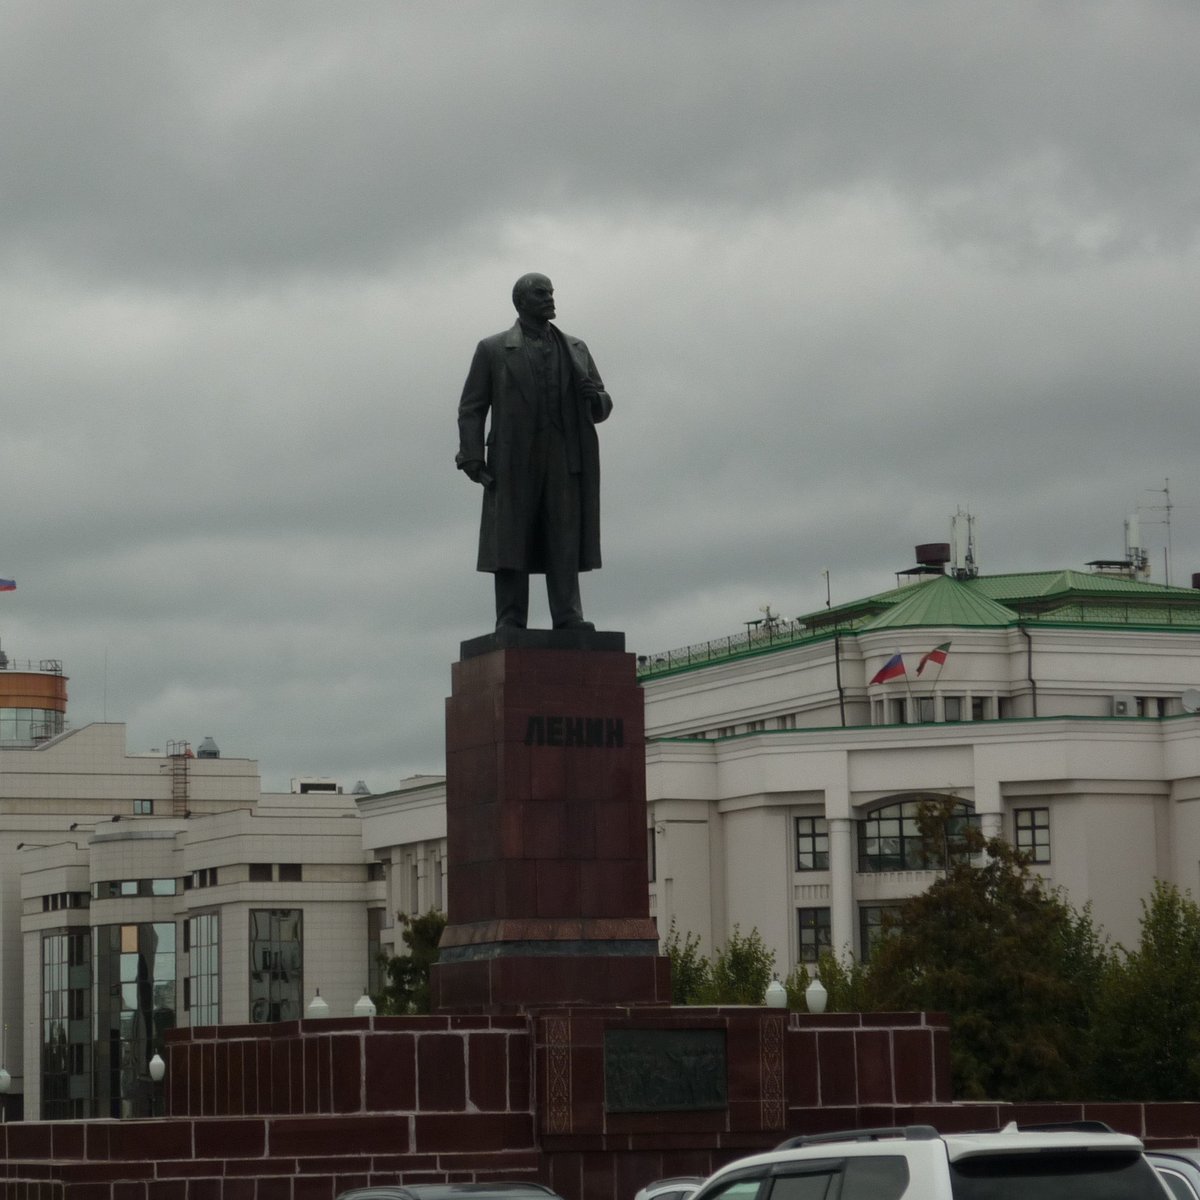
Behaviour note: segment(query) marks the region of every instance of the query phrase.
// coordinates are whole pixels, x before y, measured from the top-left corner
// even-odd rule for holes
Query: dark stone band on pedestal
[[[447,963],[485,960],[506,957],[563,957],[654,956],[660,952],[657,941],[639,940],[537,940],[487,943],[444,947],[440,950],[438,962]]]
[[[625,633],[620,631],[599,631],[588,629],[564,629],[552,630],[505,627],[460,643],[460,658],[464,660],[502,649],[625,651]]]

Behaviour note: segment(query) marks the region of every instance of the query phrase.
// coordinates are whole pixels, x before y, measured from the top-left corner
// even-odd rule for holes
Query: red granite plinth
[[[648,905],[643,702],[632,656],[619,649],[547,645],[544,633],[540,645],[498,645],[453,664],[453,690],[446,707],[448,920],[431,986],[436,1010],[501,1012],[575,1003],[669,1004],[669,974]],[[596,635],[605,648],[621,635]]]

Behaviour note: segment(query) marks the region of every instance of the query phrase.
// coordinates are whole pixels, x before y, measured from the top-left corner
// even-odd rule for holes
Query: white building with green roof
[[[822,945],[866,953],[887,908],[932,883],[912,818],[921,797],[955,797],[985,828],[1030,851],[1038,869],[1078,907],[1090,901],[1096,920],[1119,942],[1135,941],[1142,900],[1158,877],[1200,892],[1200,716],[1191,711],[1200,700],[1200,591],[1096,573],[1065,571],[987,576],[921,575],[917,581],[787,623],[769,620],[736,637],[638,659],[646,698],[648,787],[654,906],[662,933],[671,926],[699,935],[706,949],[723,944],[735,926],[759,929],[783,968],[814,958]]]

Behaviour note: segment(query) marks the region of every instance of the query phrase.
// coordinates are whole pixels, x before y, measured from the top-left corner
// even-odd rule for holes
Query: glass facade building
[[[42,1115],[44,1119],[73,1119],[91,1116],[92,1076],[92,958],[90,929],[49,932],[42,936],[42,1011],[41,1034],[42,1084]]]
[[[176,925],[172,921],[95,926],[94,1086],[97,1116],[125,1117],[150,1115],[158,1110],[159,1091],[149,1078],[148,1065],[152,1055],[163,1052],[163,1033],[176,1025]]]

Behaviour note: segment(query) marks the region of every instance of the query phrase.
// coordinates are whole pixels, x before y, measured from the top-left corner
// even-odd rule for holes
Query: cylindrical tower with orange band
[[[67,705],[67,680],[59,660],[45,660],[24,662],[14,661],[0,650],[0,748],[22,748],[36,745],[64,731]]]

